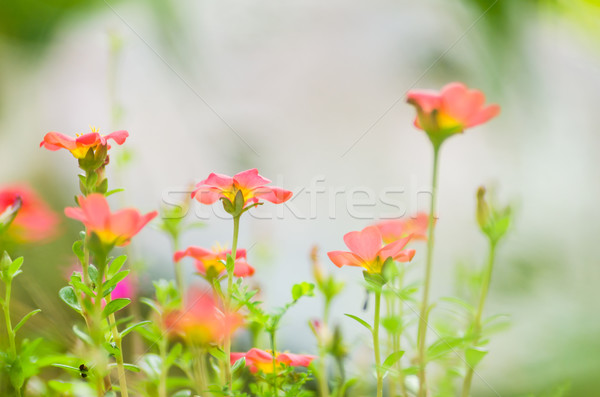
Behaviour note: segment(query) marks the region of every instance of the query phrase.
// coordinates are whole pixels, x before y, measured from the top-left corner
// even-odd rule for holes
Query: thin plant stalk
[[[168,369],[165,364],[167,355],[167,339],[162,336],[159,345],[159,352],[161,359],[162,366],[161,371],[159,378],[159,382],[158,393],[159,397],[167,397],[167,383]]]
[[[270,333],[270,338],[272,354],[273,379],[273,381],[271,385],[272,389],[273,397],[278,396],[277,383],[277,370],[276,355],[277,357],[276,348],[276,332],[277,331],[273,330]]]
[[[128,391],[126,379],[126,374],[124,364],[123,354],[122,349],[122,340],[120,332],[118,330],[115,318],[114,313],[111,313],[108,317],[109,325],[112,329],[113,337],[115,343],[118,350],[118,354],[116,355],[118,378],[119,376],[119,384],[121,391],[121,397],[128,397]],[[110,303],[111,299],[109,294],[106,298],[106,304]]]
[[[321,397],[329,397],[329,387],[328,383],[327,370],[326,359],[327,355],[326,346],[323,345],[323,341],[318,336],[319,348],[319,389]],[[331,300],[326,298],[324,304],[323,327],[324,329],[328,330],[328,323],[330,308]]]
[[[230,360],[231,348],[231,337],[228,332],[224,339],[224,350],[226,359],[225,368],[225,375],[227,386],[231,391],[232,383],[231,364]],[[240,215],[238,215],[233,217],[233,235],[231,252],[231,256],[235,262],[237,248],[239,229]],[[231,292],[233,285],[233,270],[229,269],[227,273],[227,281],[226,304],[226,309],[230,311],[231,305]]]
[[[418,371],[419,387],[418,397],[427,397],[426,375],[425,371],[426,363],[426,336],[428,324],[428,314],[430,282],[431,278],[433,258],[434,240],[434,228],[437,196],[438,184],[438,165],[440,145],[434,145],[432,179],[432,196],[430,206],[428,225],[428,235],[426,255],[426,263],[424,284],[420,312],[417,338],[419,373]]]
[[[375,291],[375,309],[373,331],[373,339],[375,360],[377,379],[377,397],[383,397],[383,379],[381,371],[381,363],[380,350],[379,335],[380,317],[381,295],[381,291]]]
[[[480,338],[481,326],[481,320],[486,299],[491,281],[492,272],[495,259],[496,242],[490,240],[490,247],[488,261],[486,268],[484,270],[484,277],[480,294],[479,302],[474,322],[474,329],[475,337],[474,344],[477,344]],[[469,397],[472,380],[474,373],[474,369],[469,366],[467,373],[463,382],[462,397]]]

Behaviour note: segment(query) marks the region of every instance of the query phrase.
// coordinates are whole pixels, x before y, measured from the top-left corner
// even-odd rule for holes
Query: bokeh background
[[[26,180],[60,213],[77,192],[75,160],[66,153],[52,153],[37,147],[44,134],[52,129],[71,135],[98,125],[103,133],[126,128],[132,135],[125,146],[113,148],[110,186],[127,188],[112,200],[114,206],[130,205],[149,211],[181,195],[211,171],[231,174],[254,167],[276,184],[298,192],[287,208],[265,208],[242,223],[241,246],[248,248],[267,302],[283,302],[295,282],[312,279],[308,253],[315,243],[321,248],[324,263],[349,284],[333,310],[354,346],[367,341],[359,326],[341,314],[361,311],[365,297],[359,270],[337,269],[324,258],[324,251],[343,248],[342,234],[365,227],[377,218],[409,215],[428,208],[431,149],[426,137],[412,126],[413,111],[403,100],[409,88],[437,88],[454,79],[485,91],[490,101],[502,105],[502,116],[447,142],[442,151],[438,233],[433,294],[438,298],[455,292],[457,264],[481,265],[487,247],[474,222],[475,192],[480,183],[493,186],[501,201],[513,203],[516,217],[510,237],[501,246],[486,313],[507,313],[512,326],[495,337],[479,372],[500,396],[523,396],[570,384],[569,396],[600,396],[600,318],[598,314],[600,271],[597,246],[600,235],[599,187],[600,147],[600,3],[596,0],[552,0],[294,1],[271,0],[231,1],[20,0],[0,2],[0,110],[1,186]],[[40,307],[44,312],[31,320],[29,332],[43,332],[51,343],[64,343],[71,315],[56,295],[73,260],[69,244],[78,234],[78,224],[63,217],[60,238],[47,245],[20,249],[26,256],[25,274],[17,281],[17,311]],[[157,230],[148,229],[131,245],[132,262],[143,269],[139,285],[146,294],[152,294],[151,279],[174,276],[168,239]],[[285,318],[280,344],[294,351],[315,352],[307,320],[320,314],[318,301],[304,301]],[[186,234],[183,243],[205,246],[230,242],[230,221],[195,205],[187,216],[205,225]],[[350,370],[364,371],[362,347],[357,349]],[[495,396],[494,392],[476,378],[475,396]],[[413,278],[419,279],[424,255],[420,249]],[[395,208],[379,198],[382,193],[396,204]]]

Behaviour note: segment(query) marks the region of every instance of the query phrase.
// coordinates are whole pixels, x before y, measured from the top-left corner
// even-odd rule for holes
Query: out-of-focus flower
[[[123,246],[128,244],[133,236],[134,236],[151,220],[157,216],[157,212],[153,211],[142,216],[136,209],[130,208],[111,213],[109,206],[104,195],[95,193],[85,197],[80,195],[78,199],[80,207],[69,207],[65,209],[66,216],[81,221],[86,227],[89,234],[94,233],[105,246]]]
[[[242,358],[246,358],[246,365],[252,373],[256,373],[261,370],[264,373],[273,373],[273,356],[271,352],[262,350],[256,348],[252,348],[247,353],[231,353],[230,358],[232,364]],[[275,369],[282,369],[282,367],[292,366],[295,367],[299,366],[307,368],[316,357],[311,355],[303,355],[287,353],[277,353],[275,359]]]
[[[204,204],[212,204],[218,200],[223,198],[225,208],[231,213],[234,211],[238,212],[250,205],[257,203],[263,199],[276,204],[283,203],[291,198],[293,192],[277,187],[267,186],[271,181],[259,175],[257,169],[251,169],[239,173],[231,177],[226,175],[211,173],[207,178],[196,185],[196,189],[192,193],[192,197]],[[236,205],[236,197],[240,192],[242,197],[242,202]],[[230,212],[224,200],[227,200],[231,206]]]
[[[183,309],[174,311],[167,315],[165,321],[165,325],[171,334],[180,336],[189,342],[201,345],[205,345],[215,343],[219,343],[227,335],[231,335],[242,323],[242,317],[237,313],[228,313],[223,310],[221,305],[217,302],[211,294],[205,291],[197,290],[191,290],[188,295]]]
[[[413,240],[427,240],[427,233],[429,217],[428,214],[422,212],[413,217],[405,219],[397,219],[387,220],[379,222],[375,225],[379,230],[382,236],[384,243],[388,244],[402,238],[404,238],[412,235]]]
[[[177,251],[174,255],[174,262],[178,262],[185,257],[193,257],[196,261],[196,266],[199,273],[206,276],[210,268],[214,269],[216,275],[223,275],[226,271],[225,263],[227,256],[231,254],[231,250],[227,250],[220,247],[213,248],[213,250],[209,250],[199,247],[192,246],[182,251]],[[236,252],[236,258],[234,264],[234,275],[237,277],[245,277],[252,276],[256,270],[246,262],[246,249],[238,249]]]
[[[106,146],[109,150],[108,141],[111,139],[119,145],[123,144],[129,135],[127,131],[123,130],[116,131],[106,135],[102,135],[93,127],[91,132],[84,134],[79,134],[74,138],[70,137],[58,132],[49,132],[45,135],[43,140],[40,144],[40,146],[52,151],[56,151],[60,149],[65,149],[70,151],[76,159],[84,159],[91,148],[95,151],[101,146]]]
[[[111,292],[111,299],[126,298],[133,299],[136,295],[136,287],[135,283],[130,274],[126,277],[117,283],[115,287]]]
[[[484,123],[499,114],[500,108],[497,104],[485,106],[485,95],[479,90],[470,90],[462,83],[454,82],[445,85],[440,92],[429,90],[410,90],[407,95],[407,102],[416,107],[417,115],[414,123],[416,127],[425,131],[430,138],[433,144],[439,146],[447,137],[462,132],[466,129]]]
[[[320,346],[327,346],[331,343],[333,336],[332,332],[327,325],[318,319],[311,319],[309,322],[309,326],[313,332],[318,341]]]
[[[382,237],[378,228],[374,226],[369,226],[360,231],[355,231],[347,233],[344,237],[344,241],[351,252],[341,251],[332,251],[327,253],[330,259],[337,267],[350,266],[363,267],[368,273],[379,274],[382,272],[384,262],[389,258],[402,262],[407,262],[411,260],[415,254],[415,250],[402,250],[410,240],[411,236],[402,238],[392,243],[382,246]]]
[[[1,217],[7,219],[1,219],[0,223],[8,226],[7,233],[15,240],[21,242],[34,242],[44,240],[55,236],[57,231],[56,227],[59,221],[57,216],[41,198],[32,190],[29,187],[21,185],[0,188],[0,211]]]

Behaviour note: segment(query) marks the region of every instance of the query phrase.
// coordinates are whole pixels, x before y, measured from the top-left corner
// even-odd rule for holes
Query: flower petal
[[[402,254],[404,248],[412,238],[412,235],[407,237],[399,239],[391,243],[386,245],[382,248],[381,248],[377,254],[383,261],[390,257],[396,260],[396,258]]]
[[[234,266],[234,276],[237,277],[247,277],[252,276],[255,272],[255,270],[245,259],[241,258],[235,261]]]
[[[472,127],[477,125],[482,124],[497,116],[500,112],[500,105],[489,105],[467,119],[466,123],[466,127]]]
[[[254,168],[236,174],[233,178],[236,183],[238,187],[246,189],[251,190],[257,187],[266,185],[272,182],[258,174],[258,169]]]
[[[197,187],[204,185],[212,186],[213,187],[217,187],[221,189],[228,189],[233,185],[234,181],[232,177],[223,174],[211,173],[207,178],[199,183]]]
[[[284,202],[288,200],[292,197],[293,193],[290,191],[277,187],[262,186],[253,192],[254,196],[260,199],[263,199],[275,204],[279,204]]]
[[[359,256],[364,260],[368,262],[374,260],[382,246],[382,237],[380,232],[376,226],[369,226],[360,231],[348,232],[344,237],[344,242],[351,251]]]
[[[291,366],[297,366],[308,367],[310,364],[316,357],[311,355],[304,355],[288,353],[282,353],[277,356],[277,361],[284,363]]]
[[[128,131],[124,130],[120,130],[111,133],[103,137],[104,142],[108,141],[109,139],[113,139],[118,145],[122,145],[129,136],[129,135]]]
[[[173,259],[174,262],[179,262],[182,258],[187,257],[191,257],[197,260],[201,260],[205,259],[209,257],[214,257],[215,255],[214,253],[201,247],[191,246],[184,250],[175,252]]]
[[[69,150],[76,148],[76,143],[74,139],[61,133],[57,132],[48,132],[44,137],[43,141],[40,143],[40,147],[44,147],[49,150],[55,151],[63,148]]]
[[[350,266],[363,267],[364,261],[360,257],[353,253],[344,251],[332,251],[327,253],[330,260],[338,267],[346,266]]]

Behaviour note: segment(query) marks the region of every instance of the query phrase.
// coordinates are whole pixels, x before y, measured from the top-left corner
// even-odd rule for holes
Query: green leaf
[[[177,344],[173,346],[169,352],[168,356],[166,357],[165,362],[166,367],[170,367],[177,359],[181,354],[183,349],[182,345],[178,342]]]
[[[143,321],[129,326],[122,331],[121,333],[121,337],[123,337],[125,336],[137,328],[152,323],[151,321]]]
[[[397,315],[395,316],[384,317],[381,321],[382,326],[390,333],[400,333],[403,327],[402,317]]]
[[[95,293],[86,285],[82,282],[80,276],[77,274],[75,274],[71,276],[71,283],[73,287],[77,290],[83,292],[90,297],[95,297]]]
[[[42,309],[36,309],[30,312],[21,319],[14,328],[14,333],[16,334],[19,329],[24,325],[27,320],[36,314],[42,311],[40,310]]]
[[[68,370],[80,373],[81,371],[79,368],[67,365],[56,363],[52,363],[51,366]]]
[[[103,317],[106,317],[113,313],[114,313],[122,309],[128,305],[132,301],[128,298],[120,298],[113,300],[106,305],[102,313]]]
[[[134,372],[140,372],[141,370],[142,369],[138,366],[133,364],[127,363],[123,363],[123,367],[128,370]],[[116,363],[112,363],[107,366],[111,369],[117,368],[116,367],[119,365]]]
[[[127,255],[122,255],[112,260],[112,261],[109,267],[108,266],[107,276],[106,274],[107,279],[110,279],[120,271],[122,267],[125,263],[127,259]]]
[[[358,317],[351,314],[346,314],[348,313],[344,314],[346,316],[353,319],[358,322],[365,327],[372,333],[373,331],[372,327],[364,320]]]
[[[465,352],[465,359],[468,365],[473,370],[483,358],[487,355],[488,351],[485,349],[478,347],[468,347]]]
[[[221,361],[225,361],[227,358],[224,352],[224,351],[217,347],[212,347],[209,349],[209,353],[218,360]]]
[[[62,300],[68,305],[72,308],[79,313],[81,313],[81,307],[78,302],[75,292],[71,286],[65,286],[67,287],[63,287],[59,292],[59,295]]]
[[[459,308],[465,311],[470,314],[474,314],[476,310],[475,309],[471,304],[462,299],[455,297],[444,297],[439,300],[452,304],[455,307]]]
[[[241,369],[245,368],[246,362],[245,357],[241,357],[243,358],[238,359],[231,368],[231,370],[232,374],[236,374],[237,372],[243,370]]]
[[[73,325],[72,329],[75,334],[83,341],[90,345],[94,345],[92,338],[85,332],[77,327],[77,325]]]
[[[15,259],[9,267],[8,271],[12,279],[16,276],[21,273],[20,269],[23,263],[24,259],[23,257],[18,257],[20,258]]]
[[[143,297],[139,299],[140,302],[148,306],[152,309],[158,314],[162,314],[162,310],[155,301],[145,297]]]
[[[112,292],[119,282],[121,281],[129,275],[130,271],[131,270],[126,270],[118,273],[113,277],[106,281],[103,286],[103,297],[105,297]]]
[[[104,194],[106,198],[114,194],[125,191],[125,189],[123,188],[117,188],[109,191]]]
[[[92,281],[93,282],[97,285],[101,283],[98,281],[98,270],[94,265],[90,264],[88,268],[88,274],[89,276]]]
[[[428,347],[427,352],[427,360],[430,361],[437,359],[445,355],[450,352],[454,352],[458,348],[465,342],[465,338],[451,337],[443,337],[438,340]]]
[[[10,381],[12,385],[15,389],[20,390],[25,382],[25,377],[23,373],[23,369],[20,360],[17,358],[10,364],[9,369],[9,375]]]
[[[296,284],[293,286],[291,291],[293,300],[296,301],[302,297],[304,296],[308,296],[310,297],[314,296],[314,291],[315,285],[311,283],[305,282],[301,282],[303,283]]]
[[[406,352],[402,351],[398,351],[391,353],[384,361],[382,365],[382,369],[384,370],[384,376],[395,363],[399,361],[404,354]]]
[[[81,263],[83,263],[85,259],[84,258],[84,244],[82,240],[78,240],[73,243],[72,248],[73,253],[76,255],[80,262]]]

